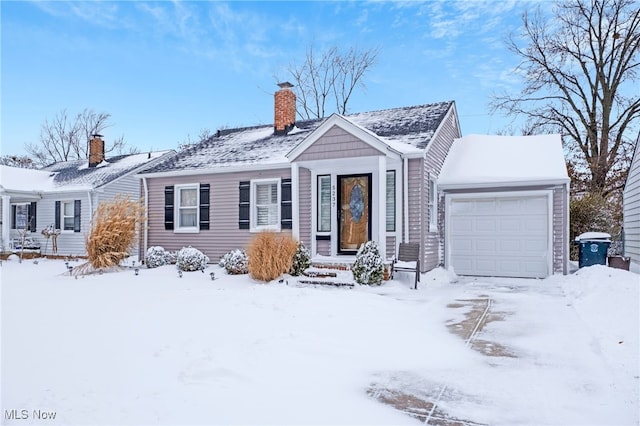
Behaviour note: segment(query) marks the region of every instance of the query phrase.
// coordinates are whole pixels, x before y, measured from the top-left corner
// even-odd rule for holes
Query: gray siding
[[[443,164],[455,138],[461,137],[458,127],[458,121],[454,109],[450,109],[448,114],[443,121],[433,139],[428,145],[424,163],[424,196],[422,201],[424,214],[424,224],[422,233],[423,249],[422,259],[423,271],[429,271],[444,263],[444,259],[440,259],[443,252],[443,241],[442,234],[437,230],[433,232],[429,229],[430,218],[429,214],[428,201],[430,196],[428,180],[430,175],[437,179]],[[437,210],[440,211],[440,203]]]
[[[307,248],[311,249],[312,221],[312,202],[311,197],[312,192],[311,171],[308,169],[300,167],[299,172],[299,224],[300,240],[304,243]]]
[[[552,215],[553,225],[553,273],[568,273],[565,267],[568,254],[568,242],[566,242],[565,221],[568,216],[567,205],[566,201],[568,196],[566,189],[564,186],[554,188],[553,193],[553,210]]]
[[[333,126],[319,139],[303,152],[295,161],[321,160],[332,159],[382,155],[384,154],[375,149],[339,127]]]
[[[424,200],[424,175],[423,177],[424,168],[422,159],[410,159],[408,162],[408,180],[407,184],[408,194],[408,228],[409,242],[414,242],[423,245],[424,241],[422,234],[423,230]],[[424,259],[421,259],[421,265],[424,265]]]
[[[212,263],[216,263],[222,255],[233,249],[245,248],[255,234],[247,230],[238,229],[239,206],[239,182],[255,179],[274,178],[290,178],[291,172],[290,168],[265,171],[252,171],[233,173],[196,175],[190,176],[177,176],[148,179],[149,200],[148,205],[148,246],[161,246],[168,250],[174,251],[190,245],[200,250],[208,256]],[[164,230],[164,186],[189,183],[210,184],[210,230],[202,231],[195,233],[176,233],[172,230]],[[284,230],[283,233],[290,233],[290,230]]]
[[[395,254],[396,242],[396,237],[394,236],[387,236],[386,239],[386,259],[390,259],[394,258]]]
[[[634,155],[623,194],[623,207],[624,217],[623,221],[625,238],[624,243],[624,255],[631,258],[631,270],[640,274],[640,153],[640,149],[636,146]]]
[[[328,240],[320,240],[316,242],[317,244],[317,254],[319,255],[326,256],[330,256],[331,254],[331,242]]]

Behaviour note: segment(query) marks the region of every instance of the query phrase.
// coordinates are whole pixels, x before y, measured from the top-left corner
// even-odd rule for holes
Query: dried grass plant
[[[145,209],[141,203],[133,201],[128,197],[118,196],[112,201],[101,203],[94,214],[91,232],[85,239],[85,243],[90,267],[94,270],[118,266],[129,254],[129,250],[135,245],[138,234],[138,230],[145,221]]]
[[[251,241],[248,248],[247,253],[249,259],[248,264],[249,275],[256,280],[267,282],[274,280],[290,270],[297,247],[297,241],[290,236],[271,232],[263,232],[256,235]]]

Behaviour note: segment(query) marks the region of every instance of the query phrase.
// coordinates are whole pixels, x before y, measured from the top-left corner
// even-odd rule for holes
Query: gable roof
[[[438,187],[443,188],[498,186],[513,184],[523,184],[564,183],[569,182],[560,134],[548,135],[518,136],[470,135],[455,139],[442,167],[438,180]]]
[[[279,165],[284,167],[290,164],[287,154],[305,140],[329,118],[297,122],[294,128],[287,135],[274,135],[273,126],[267,125],[223,130],[171,158],[145,170],[140,174],[148,174],[178,172],[223,171],[236,167],[248,167],[261,168]],[[425,148],[447,113],[454,105],[453,101],[346,115],[339,117],[360,127],[399,152],[413,151]]]

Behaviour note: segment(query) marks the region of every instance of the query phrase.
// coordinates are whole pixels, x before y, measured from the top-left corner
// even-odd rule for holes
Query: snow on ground
[[[372,385],[424,396],[456,418],[483,424],[639,424],[638,389],[639,275],[595,265],[570,276],[553,276],[546,280],[465,278],[439,269],[423,275],[419,291],[411,290],[411,276],[399,273],[395,280],[374,288],[357,286],[352,289],[301,285],[293,278],[267,284],[255,283],[247,276],[229,276],[215,265],[204,272],[188,272],[179,278],[173,266],[141,270],[137,277],[131,269],[77,278],[64,274],[64,261],[40,259],[36,265],[33,260],[3,262],[1,268],[2,347],[1,394],[2,424],[417,424],[417,420],[367,395]],[[469,308],[455,302],[486,299],[493,317],[476,337],[508,349],[510,356],[488,356],[472,349],[470,342],[449,331],[447,324],[463,319]],[[37,419],[44,413],[55,413],[55,419]],[[210,280],[209,271],[216,272],[216,281]]]

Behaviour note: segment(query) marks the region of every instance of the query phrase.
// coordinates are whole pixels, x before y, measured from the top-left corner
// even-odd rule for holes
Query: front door
[[[371,195],[371,174],[361,174],[359,175],[348,175],[338,176],[338,197],[339,201],[338,210],[338,225],[339,241],[338,252],[342,254],[355,254],[361,245],[371,239],[371,207],[370,203]]]

